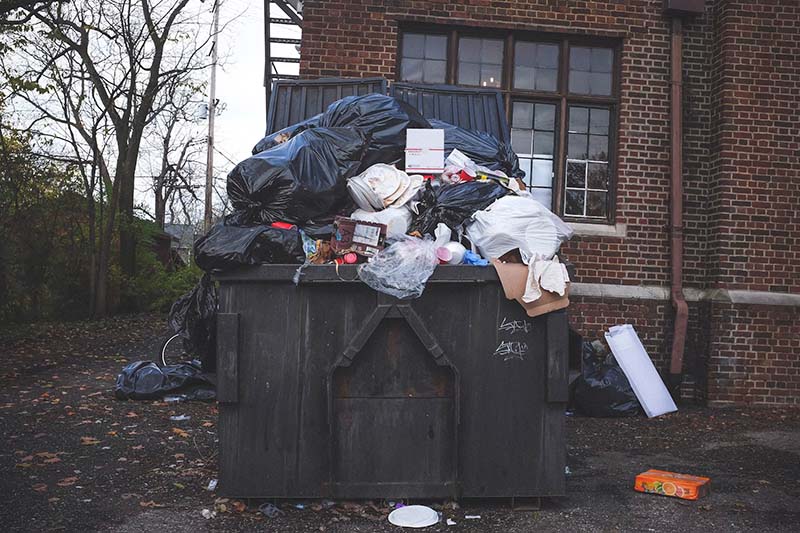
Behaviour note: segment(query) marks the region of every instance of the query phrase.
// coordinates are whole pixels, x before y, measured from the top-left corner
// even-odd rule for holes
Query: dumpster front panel
[[[554,341],[562,328],[566,338],[567,321],[564,311],[530,319],[516,302],[506,300],[497,278],[472,279],[447,275],[456,269],[438,269],[421,298],[405,302],[377,293],[360,283],[333,279],[294,283],[264,265],[245,274],[220,276],[220,315],[237,318],[235,357],[220,352],[220,365],[228,369],[235,358],[233,378],[220,379],[220,492],[230,497],[337,498],[380,498],[510,497],[559,495],[564,493],[564,412],[566,396],[566,340],[560,353]],[[230,339],[231,318],[223,319],[220,346]],[[340,269],[339,277],[352,280],[347,270]]]

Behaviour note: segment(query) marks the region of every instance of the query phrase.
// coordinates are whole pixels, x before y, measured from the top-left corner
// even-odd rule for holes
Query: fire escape
[[[265,89],[266,107],[268,111],[272,88],[273,80],[292,79],[298,79],[300,75],[286,72],[287,65],[300,63],[299,57],[276,56],[272,54],[272,43],[294,45],[299,49],[301,38],[273,37],[272,25],[280,25],[284,27],[295,27],[302,30],[302,16],[303,0],[264,0],[265,59],[265,76],[264,83]],[[284,13],[286,17],[273,17],[270,12],[273,4]]]

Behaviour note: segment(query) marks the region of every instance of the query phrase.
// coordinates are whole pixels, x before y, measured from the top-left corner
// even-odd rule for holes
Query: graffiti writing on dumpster
[[[519,332],[529,333],[533,327],[529,321],[525,320],[517,320],[509,321],[505,316],[498,328],[498,331],[508,332],[512,334]]]
[[[516,359],[523,360],[528,351],[528,346],[526,342],[508,341],[502,341],[497,347],[493,355],[496,357],[501,357],[505,361]]]

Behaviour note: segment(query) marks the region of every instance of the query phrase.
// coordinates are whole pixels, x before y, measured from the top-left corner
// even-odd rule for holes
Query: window
[[[615,73],[617,69],[616,44],[608,41],[546,35],[496,33],[434,27],[434,31],[403,32],[398,76],[399,80],[498,88],[504,96],[511,130],[512,147],[519,157],[527,186],[536,199],[567,219],[602,222],[614,220],[614,133],[618,101]]]
[[[402,56],[401,79],[408,81],[431,83],[445,83],[447,60],[447,35],[404,33],[402,40]]]
[[[497,39],[464,37],[459,39],[458,56],[458,84],[465,85],[501,88],[504,44],[503,40]]]

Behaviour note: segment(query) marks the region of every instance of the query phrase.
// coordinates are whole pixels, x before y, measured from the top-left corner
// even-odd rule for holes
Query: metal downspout
[[[671,252],[671,302],[675,312],[670,367],[670,390],[674,398],[680,398],[684,349],[687,331],[688,317],[688,306],[683,294],[682,268],[683,264],[683,198],[682,165],[683,110],[682,105],[682,54],[683,38],[682,21],[678,16],[671,19],[671,130],[670,134],[671,158],[670,216]]]

